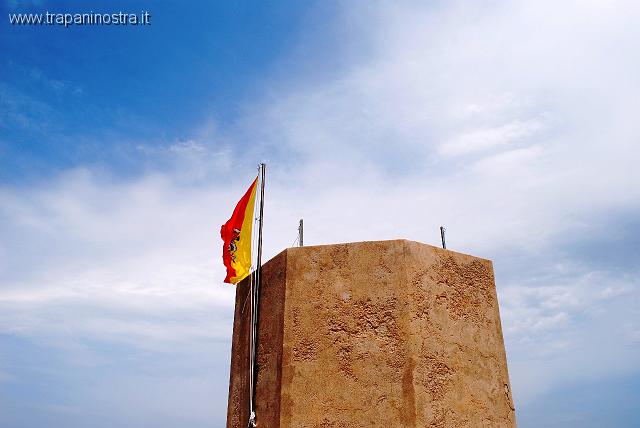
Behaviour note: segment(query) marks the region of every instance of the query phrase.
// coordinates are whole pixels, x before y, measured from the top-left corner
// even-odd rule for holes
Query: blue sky
[[[261,160],[268,163],[265,239],[267,259],[294,242],[298,218],[304,217],[306,244],[400,238],[438,244],[440,224],[447,226],[449,248],[493,259],[519,427],[638,427],[640,394],[640,189],[637,73],[640,7],[632,1],[440,2],[268,2],[64,2],[11,0],[0,3],[4,18],[0,30],[0,425],[11,427],[211,427],[224,426],[234,290],[223,284],[218,231]],[[17,12],[151,12],[150,27],[20,27],[8,25],[7,14]]]
[[[300,39],[309,4],[302,10],[298,2],[189,2],[179,5],[163,2],[139,2],[134,6],[127,2],[80,3],[71,1],[8,7],[9,12],[24,11],[28,12],[151,11],[153,24],[143,28],[103,27],[97,28],[75,27],[12,27],[7,24],[2,26],[3,88],[7,102],[4,122],[11,140],[2,154],[12,168],[3,170],[3,179],[9,181],[29,173],[31,164],[40,165],[47,173],[90,163],[118,167],[118,172],[139,173],[136,145],[150,142],[166,145],[191,138],[193,129],[209,119],[215,119],[221,126],[230,128],[239,118],[243,102],[259,89],[265,74],[277,68],[277,58],[292,47],[292,40]],[[25,114],[38,124],[25,123]]]

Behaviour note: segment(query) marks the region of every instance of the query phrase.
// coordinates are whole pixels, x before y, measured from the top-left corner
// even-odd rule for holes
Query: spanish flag
[[[252,262],[252,235],[254,208],[258,178],[256,178],[245,194],[240,200],[235,208],[231,217],[221,228],[221,236],[224,242],[223,251],[223,262],[227,270],[227,273],[224,282],[235,284],[239,282],[250,274]]]

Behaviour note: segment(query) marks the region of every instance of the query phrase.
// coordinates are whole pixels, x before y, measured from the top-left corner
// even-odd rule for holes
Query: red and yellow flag
[[[227,270],[227,274],[224,282],[229,283],[236,284],[250,274],[252,259],[252,232],[254,208],[258,178],[256,178],[245,194],[240,200],[235,208],[231,217],[221,228],[221,236],[224,242],[223,251],[223,262]]]

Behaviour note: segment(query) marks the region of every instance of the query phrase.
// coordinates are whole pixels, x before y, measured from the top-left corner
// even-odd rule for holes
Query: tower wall
[[[256,398],[258,426],[271,428],[328,427],[436,427],[441,428],[516,427],[491,261],[410,241],[395,240],[286,249],[263,266],[259,326],[258,371]],[[242,311],[249,284],[243,281],[237,289],[227,427],[245,428],[247,423],[249,325],[248,310]]]

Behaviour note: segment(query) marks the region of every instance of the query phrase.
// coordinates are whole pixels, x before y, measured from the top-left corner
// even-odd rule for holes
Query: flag
[[[231,217],[221,228],[221,236],[224,242],[223,247],[223,262],[227,270],[227,273],[224,282],[229,283],[236,284],[250,274],[252,262],[252,235],[254,208],[258,178],[256,178],[245,194],[240,200],[235,208]]]

